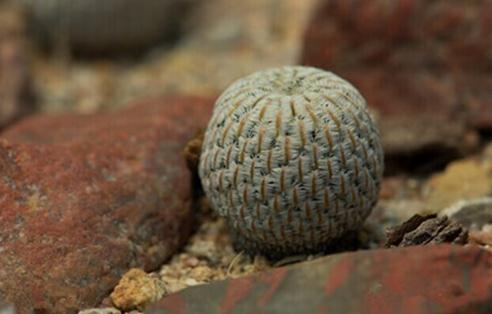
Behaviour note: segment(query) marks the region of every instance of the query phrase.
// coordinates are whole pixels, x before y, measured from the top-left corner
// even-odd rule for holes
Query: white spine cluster
[[[348,232],[359,228],[376,203],[383,170],[383,154],[378,132],[368,112],[365,100],[351,84],[332,73],[309,67],[288,66],[258,72],[237,81],[228,88],[217,101],[205,135],[199,169],[200,177],[205,191],[214,209],[227,219],[236,237],[236,244],[239,248],[262,253],[274,251],[282,255],[316,251]]]

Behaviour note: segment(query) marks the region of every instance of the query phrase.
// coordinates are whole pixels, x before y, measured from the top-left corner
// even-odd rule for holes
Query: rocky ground
[[[137,61],[120,57],[120,62],[106,58],[87,61],[69,58],[63,50],[55,52],[48,63],[45,57],[35,59],[33,67],[36,79],[35,85],[40,94],[42,110],[51,111],[72,111],[86,113],[127,105],[129,101],[145,97],[153,97],[178,93],[183,94],[214,96],[224,90],[232,81],[257,70],[271,66],[296,63],[301,52],[302,34],[313,6],[314,0],[301,1],[255,0],[232,4],[229,0],[195,1],[197,6],[189,19],[186,36],[182,37],[176,45],[153,48]],[[285,20],[283,16],[296,15],[295,19]]]
[[[16,5],[0,2],[0,266],[0,313],[115,313],[241,313],[246,312],[449,313],[489,313],[492,306],[492,107],[490,94],[492,63],[491,42],[483,39],[492,25],[488,1],[395,1],[293,0],[207,1],[194,1],[181,19],[186,22],[175,43],[165,42],[138,54],[76,55],[58,42],[46,53],[38,43],[40,39],[29,33],[30,14]],[[329,69],[352,81],[366,98],[379,125],[385,151],[386,169],[378,203],[358,235],[357,251],[325,256],[295,256],[275,262],[234,251],[224,220],[216,217],[198,188],[194,166],[200,145],[195,136],[206,124],[216,97],[233,80],[264,67],[299,63]],[[424,219],[414,215],[438,214]],[[15,303],[17,310],[2,303]]]

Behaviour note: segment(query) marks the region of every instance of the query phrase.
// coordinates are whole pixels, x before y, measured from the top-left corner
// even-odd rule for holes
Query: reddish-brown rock
[[[0,130],[9,124],[27,114],[33,112],[35,108],[34,93],[33,93],[28,62],[26,52],[25,24],[23,11],[16,6],[5,4],[0,4],[0,106]]]
[[[334,255],[303,263],[277,269],[258,275],[220,282],[208,285],[189,288],[179,293],[168,296],[148,310],[148,314],[223,313],[369,313],[379,314],[406,313],[410,314],[431,313],[489,313],[492,308],[492,253],[474,246],[462,247],[447,245],[439,245],[383,250],[363,251]]]
[[[368,1],[323,0],[306,32],[301,63],[331,70],[352,82],[358,87],[369,103],[380,114],[379,121],[384,145],[388,154],[404,155],[430,152],[463,152],[475,143],[469,126],[481,129],[492,128],[492,78],[492,42],[489,38],[492,27],[492,2],[485,0],[472,1],[428,0],[374,0]]]
[[[162,100],[145,102],[118,112],[88,116],[66,115],[55,116],[41,115],[25,119],[1,135],[0,152],[0,296],[17,305],[23,314],[31,307],[43,313],[72,313],[81,308],[93,307],[109,294],[124,272],[133,267],[140,267],[149,270],[155,269],[185,241],[192,227],[190,175],[182,154],[187,141],[199,127],[204,127],[211,111],[212,101],[193,98],[170,98]]]

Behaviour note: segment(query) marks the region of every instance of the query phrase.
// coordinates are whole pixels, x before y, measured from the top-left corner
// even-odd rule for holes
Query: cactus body
[[[331,73],[309,67],[291,66],[260,71],[235,82],[220,96],[215,105],[213,115],[206,131],[200,160],[199,173],[205,192],[215,210],[226,218],[233,233],[236,248],[251,253],[261,253],[271,257],[315,252],[321,250],[346,234],[359,228],[376,203],[383,170],[383,154],[378,132],[370,116],[364,99],[350,83]]]

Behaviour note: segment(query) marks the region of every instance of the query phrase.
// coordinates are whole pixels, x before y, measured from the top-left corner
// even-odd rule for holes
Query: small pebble
[[[16,314],[16,312],[13,306],[3,306],[1,303],[0,306],[0,314]]]
[[[111,308],[109,307],[107,308],[101,308],[89,309],[81,311],[80,310],[78,314],[121,314],[121,311],[115,308]],[[0,310],[0,314],[3,314],[1,312]]]
[[[122,278],[111,294],[111,298],[116,307],[126,311],[137,309],[143,309],[147,305],[160,299],[166,292],[162,283],[156,278],[149,275],[140,269],[130,269]]]
[[[191,271],[190,276],[195,279],[199,282],[208,282],[213,276],[213,270],[206,266],[198,266]]]
[[[199,262],[200,262],[198,258],[194,257],[189,257],[191,258],[186,259],[185,264],[190,267],[194,267],[198,266]]]
[[[188,286],[195,286],[201,284],[198,281],[193,278],[189,278],[185,280],[185,284]]]

